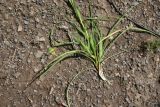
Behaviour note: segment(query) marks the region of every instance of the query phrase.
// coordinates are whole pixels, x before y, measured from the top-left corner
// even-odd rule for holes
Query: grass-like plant
[[[155,39],[157,40],[152,40],[142,43],[141,49],[142,47],[143,50],[147,50],[152,52],[155,53],[159,50],[157,49],[160,49],[160,39]]]
[[[128,31],[135,31],[149,33],[154,35],[154,33],[142,28],[134,27],[131,23],[130,25],[123,28],[117,28],[118,24],[124,19],[127,14],[123,15],[124,16],[119,17],[115,23],[108,32],[107,34],[103,34],[100,29],[99,24],[100,21],[105,21],[107,20],[102,20],[99,18],[95,18],[92,13],[92,9],[91,5],[89,5],[89,16],[88,18],[84,18],[81,13],[78,5],[77,5],[75,0],[68,0],[68,3],[73,11],[77,23],[73,23],[72,21],[66,21],[76,30],[77,34],[73,35],[71,35],[72,39],[70,39],[71,41],[66,42],[57,44],[51,48],[50,47],[50,52],[55,46],[57,47],[61,46],[70,45],[73,47],[77,47],[65,52],[58,56],[54,59],[42,70],[34,77],[30,84],[42,75],[48,72],[49,69],[53,66],[54,66],[61,61],[67,58],[69,58],[75,55],[79,55],[84,57],[90,61],[91,61],[102,80],[104,80],[110,83],[104,75],[102,65],[103,61],[117,55],[125,51],[119,52],[118,52],[115,54],[107,57],[105,56],[108,51],[113,44],[115,43],[118,38]],[[89,4],[92,4],[91,3],[89,0]]]
[[[61,54],[55,58],[43,69],[37,74],[27,86],[27,87],[33,83],[33,82],[44,74],[46,74],[51,67],[56,65],[58,63],[63,60],[71,57],[75,55],[79,55],[84,57],[89,60],[93,64],[95,68],[102,80],[107,81],[110,85],[110,83],[105,76],[104,77],[102,63],[106,60],[122,53],[124,50],[120,52],[117,52],[117,53],[110,56],[106,57],[106,52],[108,52],[112,46],[117,40],[118,38],[128,31],[135,31],[148,33],[153,35],[157,35],[155,33],[150,31],[145,28],[141,28],[135,27],[132,25],[132,23],[127,26],[123,28],[119,28],[118,26],[125,17],[127,15],[127,11],[123,16],[118,17],[116,22],[115,23],[110,29],[107,34],[103,34],[99,26],[100,23],[98,22],[103,21],[107,21],[104,19],[102,19],[98,17],[94,17],[94,15],[92,13],[92,8],[90,0],[89,1],[89,17],[86,18],[82,16],[78,5],[77,5],[75,0],[68,0],[68,3],[71,8],[73,11],[75,18],[77,22],[75,23],[74,23],[71,21],[67,21],[73,28],[77,33],[73,35],[73,34],[68,36],[71,37],[70,40],[70,41],[65,42],[56,44],[49,49],[50,52],[52,53],[56,52],[54,50],[55,47],[70,45],[74,48],[71,50],[69,50]],[[68,97],[68,88],[70,84],[79,74],[77,74],[71,81],[68,86],[67,89],[66,93],[67,99],[67,103],[68,107],[70,107],[70,103]],[[131,7],[128,12],[132,9]],[[50,43],[52,42],[50,39]]]

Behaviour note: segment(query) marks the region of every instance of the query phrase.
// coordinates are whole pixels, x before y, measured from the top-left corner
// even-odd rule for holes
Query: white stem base
[[[111,83],[104,75],[102,67],[99,66],[99,76],[100,76],[102,80],[107,81],[110,86],[111,84]]]

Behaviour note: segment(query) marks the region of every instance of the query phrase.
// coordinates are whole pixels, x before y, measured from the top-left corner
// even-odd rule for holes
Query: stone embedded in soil
[[[115,60],[115,62],[119,62],[120,61],[117,57]]]
[[[38,91],[37,90],[33,90],[33,92],[37,93]]]
[[[4,40],[4,44],[8,46],[10,46],[11,45],[9,41],[8,40]]]
[[[18,32],[21,32],[23,29],[21,24],[19,24],[18,27]]]
[[[40,85],[41,83],[40,79],[39,81],[38,79],[36,82],[37,85]]]
[[[53,93],[54,89],[55,88],[51,87],[49,94],[50,95]]]
[[[30,16],[34,16],[35,15],[34,8],[32,6],[30,9],[29,15],[30,13]]]
[[[131,102],[130,100],[127,96],[125,99],[129,105]]]
[[[70,28],[68,26],[64,25],[63,25],[58,28],[62,29],[67,30]]]
[[[133,4],[131,5],[135,6],[139,4],[139,2],[135,1],[131,3]]]
[[[24,24],[27,25],[29,24],[29,21],[28,20],[24,20]]]
[[[35,20],[38,24],[40,21],[40,19],[39,18],[35,18]]]
[[[101,98],[103,96],[101,95],[97,95],[98,98]]]
[[[36,73],[42,69],[42,66],[40,65],[34,67],[34,72]]]
[[[43,37],[36,36],[35,40],[39,42],[45,42],[45,38]]]
[[[18,72],[14,74],[14,76],[16,79],[22,74]]]
[[[47,55],[42,55],[41,60],[40,60],[42,64],[43,62],[43,64],[47,61],[48,57]]]
[[[144,0],[137,0],[135,1],[141,2]]]
[[[155,61],[158,62],[160,61],[160,58],[157,54],[154,58]]]
[[[38,58],[40,58],[43,54],[43,52],[39,50],[35,53],[35,57]]]
[[[150,73],[146,76],[149,78],[153,78],[153,73]]]
[[[25,6],[26,2],[25,0],[21,0],[20,2],[23,6],[24,4]]]

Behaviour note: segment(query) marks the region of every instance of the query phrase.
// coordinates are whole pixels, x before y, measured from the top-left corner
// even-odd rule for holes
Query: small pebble
[[[10,46],[11,45],[9,41],[8,40],[4,40],[4,44],[8,46]]]
[[[49,94],[50,95],[53,93],[54,89],[55,88],[51,87]]]
[[[36,93],[39,91],[35,90],[33,91]]]
[[[41,42],[45,42],[45,38],[43,37],[38,37],[37,35],[36,40],[36,41]]]
[[[27,25],[29,24],[29,21],[25,20],[24,19],[24,24]]]
[[[34,70],[35,73],[39,71],[39,68],[37,67],[35,67]]]
[[[16,79],[22,74],[18,72],[14,74],[14,76]]]
[[[153,78],[153,73],[151,73],[146,76],[149,78]]]
[[[18,27],[18,32],[21,32],[23,29],[21,24],[19,24]]]
[[[37,80],[36,83],[38,85],[40,85],[41,81],[39,80]]]
[[[40,58],[43,54],[43,52],[38,50],[35,54],[36,59],[37,58]]]
[[[135,1],[131,4],[134,6],[138,5],[140,3],[136,1]]]
[[[39,18],[35,18],[35,21],[39,23],[40,22]]]

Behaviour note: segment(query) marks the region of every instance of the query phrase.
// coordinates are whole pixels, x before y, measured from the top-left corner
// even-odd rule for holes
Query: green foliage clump
[[[67,21],[73,28],[77,33],[68,36],[73,38],[68,39],[71,41],[66,41],[55,45],[50,47],[48,51],[54,55],[56,55],[55,51],[55,47],[70,45],[74,49],[65,52],[59,55],[58,55],[43,69],[34,77],[30,84],[38,78],[47,73],[50,68],[58,63],[63,60],[71,57],[75,55],[79,55],[84,57],[90,61],[95,67],[95,68],[102,80],[106,81],[110,83],[104,75],[103,73],[103,69],[102,64],[105,60],[113,57],[120,54],[121,53],[125,51],[114,53],[110,56],[106,56],[106,52],[108,52],[112,46],[117,40],[120,37],[127,32],[130,31],[142,32],[147,33],[154,35],[154,33],[149,31],[149,30],[137,27],[135,27],[131,22],[128,26],[122,27],[118,27],[119,24],[124,20],[127,15],[127,14],[132,8],[128,9],[128,12],[125,14],[121,16],[116,18],[117,19],[115,23],[110,29],[107,34],[103,34],[101,30],[99,25],[101,20],[102,21],[107,21],[93,15],[92,9],[91,0],[89,0],[89,15],[87,18],[82,16],[79,6],[76,4],[76,0],[68,0],[68,5],[72,10],[76,20],[76,23],[73,23],[73,21]],[[150,49],[154,49],[158,47],[159,45],[159,41],[157,41],[153,43],[149,43],[149,45]]]
[[[156,39],[158,40],[154,40],[146,42],[145,41],[144,47],[146,50],[151,51],[155,53],[156,53],[159,48],[160,50],[160,39]]]

